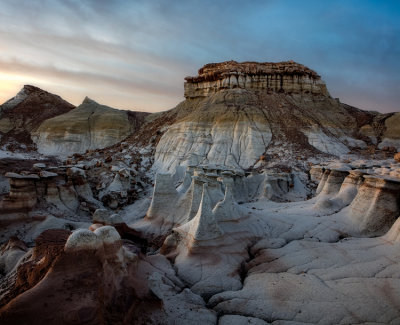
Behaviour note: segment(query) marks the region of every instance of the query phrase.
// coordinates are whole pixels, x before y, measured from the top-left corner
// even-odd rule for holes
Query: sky
[[[260,1],[184,0],[180,1],[168,0],[0,0],[0,104],[12,97],[27,83],[59,95],[76,106],[87,96],[100,103],[117,108],[153,112],[171,109],[183,100],[183,84],[185,76],[193,76],[204,64],[229,60],[244,61],[275,62],[291,60],[301,63],[316,71],[326,83],[331,95],[345,103],[364,109],[385,112],[400,111],[400,0],[268,0]]]

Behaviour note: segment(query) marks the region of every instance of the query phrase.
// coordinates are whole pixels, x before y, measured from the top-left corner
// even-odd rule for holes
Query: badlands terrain
[[[386,114],[360,110],[331,97],[326,85],[316,72],[296,62],[265,63],[228,61],[204,65],[196,76],[184,78],[184,100],[171,110],[153,114],[120,110],[102,105],[87,97],[77,108],[59,97],[33,86],[24,86],[18,94],[0,107],[0,324],[218,324],[222,325],[267,324],[400,324],[400,152],[400,112]]]

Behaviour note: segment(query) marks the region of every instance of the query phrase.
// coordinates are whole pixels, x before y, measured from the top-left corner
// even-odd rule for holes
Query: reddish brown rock
[[[22,257],[27,251],[28,249],[25,243],[16,236],[12,236],[8,241],[0,247],[0,279],[4,275],[6,275],[12,271]]]
[[[38,128],[43,121],[68,112],[72,110],[74,106],[64,100],[60,97],[33,86],[25,85],[16,96],[0,106],[0,136],[0,145],[6,145],[9,150],[24,148],[25,145],[29,149],[34,149],[35,146],[31,138],[31,133]]]
[[[71,232],[63,229],[51,229],[43,232],[35,241],[36,245],[33,250],[31,258],[26,262],[19,266],[14,283],[13,282],[12,289],[5,295],[4,295],[0,301],[0,307],[3,306],[21,293],[33,287],[43,279],[49,269],[56,260],[57,256],[63,251],[65,242],[66,242]]]
[[[189,324],[194,319],[199,318],[199,324],[216,324],[216,314],[205,309],[204,302],[184,288],[179,279],[174,276],[174,272],[165,258],[160,256],[148,257],[137,256],[133,245],[122,246],[122,240],[110,240],[115,234],[110,237],[110,227],[97,228],[95,233],[81,229],[83,235],[89,233],[98,238],[102,244],[97,247],[88,247],[83,241],[81,246],[75,245],[73,250],[68,243],[77,239],[77,231],[69,237],[65,246],[55,244],[52,240],[54,232],[47,233],[38,243],[41,247],[49,243],[47,250],[57,246],[57,252],[53,250],[52,262],[45,275],[39,283],[8,299],[0,310],[0,324],[41,324],[45,322],[51,324],[169,324],[173,322],[177,324]],[[181,315],[180,307],[192,311]],[[30,266],[26,263],[18,269]],[[202,322],[201,318],[209,320]]]

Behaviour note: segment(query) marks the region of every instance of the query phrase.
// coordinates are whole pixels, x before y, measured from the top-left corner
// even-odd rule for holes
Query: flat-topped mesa
[[[279,92],[291,94],[306,94],[326,96],[330,96],[325,84],[317,73],[303,65],[290,61],[274,63],[266,62],[262,63],[254,62],[245,62],[228,61],[220,63],[211,63],[204,66],[198,71],[198,76],[194,77],[186,77],[184,86],[186,98],[205,97],[210,95],[222,89],[228,89],[239,88],[262,91],[273,92]]]

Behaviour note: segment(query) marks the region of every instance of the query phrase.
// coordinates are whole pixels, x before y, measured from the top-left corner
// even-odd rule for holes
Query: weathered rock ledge
[[[239,88],[257,90],[265,90],[271,92],[282,92],[292,94],[311,94],[316,95],[329,96],[326,86],[317,73],[303,65],[290,61],[276,63],[264,62],[266,63],[248,62],[239,63],[235,61],[228,61],[220,63],[214,63],[208,64],[199,69],[198,76],[185,78],[186,81],[184,85],[186,98],[204,97],[214,93],[222,89],[228,89]]]

